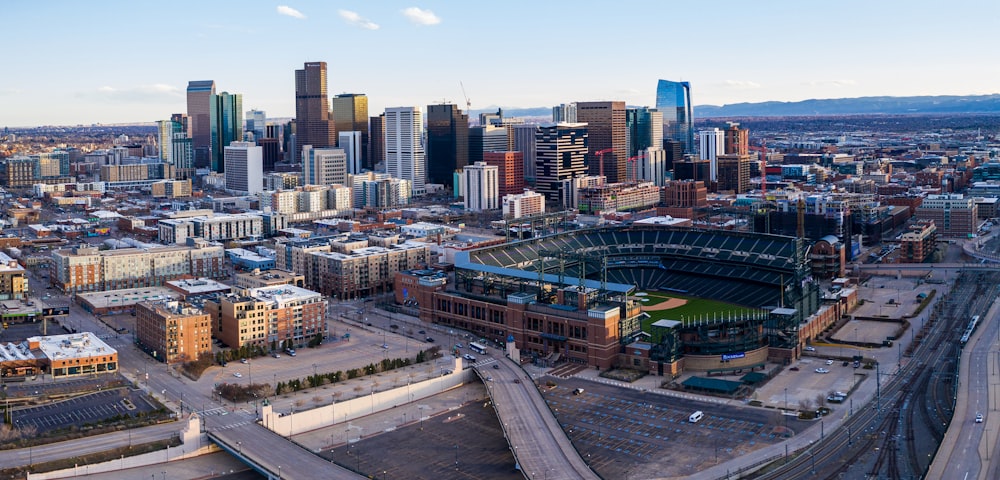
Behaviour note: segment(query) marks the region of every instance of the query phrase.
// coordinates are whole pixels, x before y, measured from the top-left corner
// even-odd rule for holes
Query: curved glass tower
[[[690,82],[677,82],[660,79],[658,83],[656,97],[656,109],[663,112],[664,138],[680,142],[684,153],[694,153],[694,143],[693,114],[690,93]]]

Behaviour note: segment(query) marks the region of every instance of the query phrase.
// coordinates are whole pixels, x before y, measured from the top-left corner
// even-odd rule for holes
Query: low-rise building
[[[88,331],[76,334],[43,336],[30,337],[20,344],[0,345],[0,376],[7,377],[32,375],[43,372],[49,372],[54,378],[114,372],[118,371],[118,352],[96,336]]]
[[[266,271],[256,270],[236,274],[236,287],[244,289],[283,285],[291,285],[305,288],[305,278],[303,275],[279,269],[271,269]]]
[[[326,323],[325,318],[326,302],[319,293],[291,285],[279,285],[244,290],[205,301],[204,310],[211,315],[214,336],[227,345],[234,348],[253,345],[263,348],[278,349],[290,343],[299,347],[319,335],[326,336]]]
[[[920,220],[915,224],[910,226],[908,231],[900,236],[900,250],[898,260],[899,263],[922,263],[928,259],[937,248],[937,229],[933,220]]]
[[[15,260],[3,253],[0,253],[0,300],[21,299],[27,297],[28,285],[28,281],[25,275],[25,269]]]

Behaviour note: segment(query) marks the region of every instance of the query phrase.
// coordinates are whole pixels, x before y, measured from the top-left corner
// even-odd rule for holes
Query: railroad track
[[[865,460],[866,456],[877,450],[873,463],[865,471],[869,478],[888,479],[918,478],[926,472],[931,459],[915,443],[917,427],[929,430],[936,446],[940,443],[954,410],[955,376],[961,351],[957,342],[971,313],[984,314],[1000,276],[994,273],[963,273],[949,297],[922,330],[923,340],[913,351],[913,361],[896,373],[881,391],[881,398],[857,411],[837,430],[818,443],[762,470],[750,478],[773,479],[817,478],[834,479],[840,478]],[[878,408],[884,404],[890,408]]]

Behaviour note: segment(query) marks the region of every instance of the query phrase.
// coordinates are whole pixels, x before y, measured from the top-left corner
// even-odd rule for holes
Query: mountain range
[[[882,96],[830,99],[814,99],[792,102],[771,101],[754,103],[741,103],[722,105],[695,105],[694,110],[694,118],[765,116],[825,116],[848,115],[895,115],[918,114],[1000,114],[1000,94],[985,95],[953,96],[914,96],[904,97]],[[504,116],[509,117],[551,117],[551,107],[517,108],[519,107],[504,108]],[[497,106],[472,110],[473,116],[483,113],[496,113]]]

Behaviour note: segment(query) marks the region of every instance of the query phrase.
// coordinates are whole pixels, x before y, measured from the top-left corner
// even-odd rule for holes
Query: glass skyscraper
[[[211,133],[213,138],[211,167],[212,171],[223,173],[225,164],[224,157],[224,149],[232,143],[242,141],[243,132],[242,94],[231,94],[227,92],[223,92],[217,95],[213,95]]]
[[[689,82],[677,82],[661,79],[658,83],[656,97],[656,109],[663,113],[664,137],[681,143],[684,153],[694,153],[693,108],[691,102]]]

